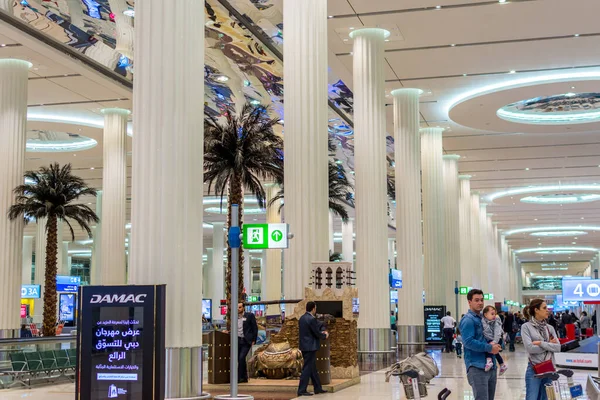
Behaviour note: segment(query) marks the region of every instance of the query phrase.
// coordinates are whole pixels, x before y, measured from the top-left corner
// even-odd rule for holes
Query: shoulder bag
[[[530,362],[532,366],[533,370],[536,375],[544,374],[553,372],[557,371],[554,365],[551,356],[551,358],[542,362],[535,364],[529,359]],[[550,333],[549,329],[546,327],[549,336],[549,340],[552,340],[552,336]],[[547,351],[546,354],[548,353]]]

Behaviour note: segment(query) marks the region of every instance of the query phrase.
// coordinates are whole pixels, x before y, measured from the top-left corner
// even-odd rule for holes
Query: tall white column
[[[470,175],[459,175],[460,188],[459,209],[459,219],[460,227],[459,229],[461,238],[460,243],[460,262],[461,272],[459,286],[467,287],[472,286],[472,263],[471,220],[471,206]],[[468,304],[462,296],[459,302],[460,314],[466,313],[468,309]]]
[[[403,273],[403,288],[398,291],[398,301],[399,309],[397,325],[399,344],[409,349],[413,346],[421,348],[424,341],[423,312],[422,295],[424,287],[423,262],[421,190],[421,139],[419,129],[419,96],[422,91],[418,89],[399,89],[392,92],[394,99],[395,180],[396,188],[396,234],[397,264]]]
[[[395,269],[396,260],[395,257],[395,238],[388,238],[388,261],[389,267]]]
[[[96,200],[96,206],[95,211],[100,221],[96,225],[92,230],[93,235],[92,256],[90,276],[91,285],[98,285],[102,284],[102,224],[103,216],[102,212],[103,202],[103,192],[98,190]]]
[[[444,200],[442,145],[442,128],[422,128],[422,184],[423,206],[423,235],[424,257],[424,276],[426,305],[446,305],[447,267],[444,248],[445,230],[445,211]]]
[[[209,282],[206,288],[210,288],[204,297],[212,299],[212,319],[222,319],[222,317],[219,310],[220,300],[225,299],[225,263],[224,259],[225,253],[225,238],[224,223],[218,222],[213,224],[213,247],[209,256],[212,255],[208,277]]]
[[[460,256],[461,250],[459,198],[460,192],[458,174],[458,159],[461,157],[457,155],[443,155],[443,181],[445,229],[445,239],[444,244],[446,256],[446,265],[447,271],[445,287],[446,289],[446,302],[447,310],[452,312],[455,317],[460,312],[456,308],[455,281],[460,285],[461,275]]]
[[[471,195],[471,231],[470,229],[471,237],[470,241],[471,243],[471,255],[472,259],[471,266],[472,278],[470,287],[482,289],[482,273],[481,271],[482,267],[480,257],[481,248],[480,241],[480,217],[479,194],[474,191]]]
[[[104,117],[103,148],[103,167],[102,232],[101,281],[103,285],[118,285],[126,282],[125,228],[126,220],[126,208],[127,156],[126,152],[127,122],[130,111],[117,108],[109,108],[102,110]]]
[[[269,283],[267,273],[267,262],[268,254],[267,256],[267,251],[266,249],[262,251],[261,256],[260,280],[261,284],[260,295],[262,301],[266,298],[267,288]]]
[[[385,342],[389,337],[389,297],[386,295],[389,291],[387,260],[387,220],[386,141],[384,75],[384,41],[389,35],[388,31],[376,28],[366,28],[353,31],[350,35],[354,40],[353,75],[354,85],[355,202],[356,218],[356,257],[357,285],[360,299],[359,334],[359,351],[382,351],[389,350],[389,342]],[[381,335],[378,341],[368,342],[370,335]]]
[[[250,250],[244,249],[244,287],[246,291],[247,296],[250,296],[252,291],[251,282],[252,282],[251,269],[251,255],[249,251]]]
[[[126,266],[127,274],[128,276],[130,264],[131,243],[131,234],[130,232],[126,234],[126,240],[127,238],[126,245]]]
[[[330,256],[334,251],[335,250],[334,243],[334,216],[332,212],[330,210],[329,215],[329,239],[328,237],[329,252]]]
[[[282,296],[282,251],[277,249],[266,249],[265,279],[267,283],[266,290],[261,296],[263,300],[279,300]],[[280,204],[277,203],[267,207],[266,214],[267,223],[281,223],[281,218],[278,209]],[[267,205],[276,194],[280,188],[275,185],[271,184],[266,186],[267,196]],[[266,311],[268,315],[280,315],[281,310],[279,305],[268,305]],[[285,249],[285,252],[290,251]]]
[[[22,261],[22,284],[31,284],[32,280],[32,269],[33,247],[33,236],[24,236],[23,240]]]
[[[350,220],[345,223],[342,223],[342,254],[344,262],[350,262],[354,266],[354,235],[353,222],[354,221]]]
[[[287,299],[299,299],[304,297],[304,288],[308,286],[312,261],[328,261],[328,128],[327,86],[328,64],[327,33],[327,2],[323,0],[286,0],[283,9],[283,21],[286,29],[284,74],[286,81],[284,100],[285,130],[285,146],[287,150],[285,157],[285,219],[295,237],[284,254],[284,294]]]
[[[479,263],[478,268],[480,271],[480,278],[481,289],[486,293],[490,292],[488,275],[489,273],[488,254],[488,242],[489,234],[487,220],[487,204],[480,201],[479,224]]]
[[[14,188],[23,183],[23,168],[25,151],[28,80],[28,71],[31,66],[30,62],[14,59],[0,59],[0,171],[0,239],[0,303],[2,307],[0,311],[0,338],[18,335],[17,331],[20,327],[20,289],[22,274],[23,218],[18,218],[13,221],[8,220],[7,211],[15,202]]]
[[[34,301],[33,317],[36,322],[41,322],[43,311],[43,300],[45,288],[45,270],[47,238],[47,233],[46,229],[47,225],[47,218],[42,218],[37,220],[36,232],[35,255],[35,267],[34,284],[40,285],[40,298],[35,300]]]
[[[69,262],[69,257],[68,253],[69,241],[59,241],[59,245],[60,244],[58,253],[61,254],[61,262],[58,266],[59,270],[59,275],[64,275],[68,276],[71,272]]]
[[[202,259],[198,255],[203,239],[203,184],[203,131],[204,81],[198,78],[198,71],[204,64],[204,39],[205,3],[194,0],[179,0],[166,6],[164,0],[145,0],[135,5],[135,30],[134,131],[132,167],[131,269],[129,275],[129,284],[166,284],[168,288],[166,296],[166,384],[166,398],[182,398],[198,396],[201,384],[198,372],[201,367],[202,337],[202,318],[190,318],[189,310],[202,310],[202,295],[198,292],[202,285]]]

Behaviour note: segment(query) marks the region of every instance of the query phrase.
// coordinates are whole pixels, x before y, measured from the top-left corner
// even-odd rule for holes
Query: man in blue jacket
[[[325,339],[330,335],[326,330],[321,331],[322,324],[315,318],[316,312],[316,303],[310,300],[306,305],[306,313],[299,319],[299,347],[303,356],[304,362],[299,384],[298,392],[298,396],[312,396],[313,394],[307,391],[309,379],[313,382],[314,394],[326,393],[323,389],[320,382],[316,365],[316,353],[320,346],[320,339]]]
[[[472,388],[475,400],[493,400],[495,395],[497,374],[495,362],[495,357],[492,357],[494,364],[493,368],[487,372],[485,371],[486,357],[486,353],[492,354],[496,354],[500,352],[501,348],[500,344],[488,344],[484,337],[481,311],[484,307],[483,292],[479,289],[471,289],[467,295],[469,310],[460,321],[460,330],[462,337],[464,349],[464,359],[467,371],[467,375],[468,381]]]

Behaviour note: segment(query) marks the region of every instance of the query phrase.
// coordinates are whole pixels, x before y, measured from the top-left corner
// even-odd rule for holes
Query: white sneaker
[[[500,370],[500,376],[501,376],[507,371],[508,367],[506,364],[502,364],[504,365],[501,365]]]

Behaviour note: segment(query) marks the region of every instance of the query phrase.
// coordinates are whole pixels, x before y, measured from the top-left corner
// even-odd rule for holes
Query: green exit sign
[[[460,295],[467,295],[468,293],[468,287],[460,287],[459,290]]]
[[[243,247],[246,249],[283,249],[288,248],[289,239],[288,238],[288,224],[243,224]]]
[[[485,293],[483,296],[484,300],[490,300],[489,295],[490,294]]]

